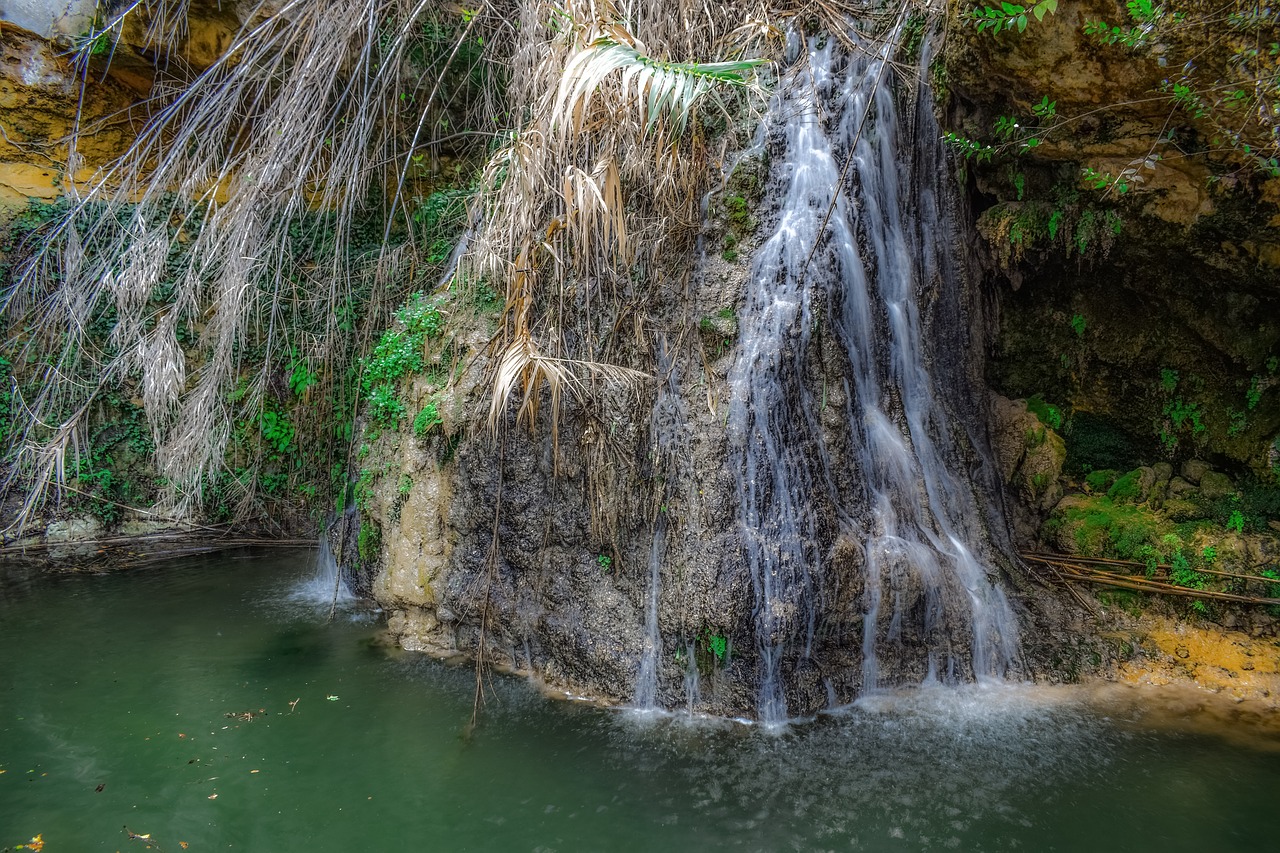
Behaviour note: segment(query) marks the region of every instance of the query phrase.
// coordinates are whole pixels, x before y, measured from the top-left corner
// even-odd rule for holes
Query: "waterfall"
[[[686,407],[680,394],[680,378],[672,348],[665,335],[659,334],[656,341],[656,356],[658,372],[661,377],[652,413],[650,431],[654,441],[653,454],[656,471],[665,473],[674,468],[690,443],[690,428]],[[652,710],[658,707],[658,681],[663,646],[659,623],[661,587],[661,569],[667,530],[664,517],[659,513],[654,521],[648,566],[649,581],[645,599],[645,637],[636,682],[634,706],[643,710]],[[663,476],[661,480],[665,483],[670,478]]]
[[[955,297],[959,283],[947,248],[950,232],[943,215],[943,154],[925,86],[917,85],[916,105],[905,123],[898,115],[892,71],[883,62],[896,43],[848,55],[831,39],[824,45],[792,38],[789,51],[796,59],[772,102],[764,130],[771,155],[769,230],[756,256],[740,313],[741,347],[730,375],[732,398],[729,419],[731,462],[738,475],[742,554],[752,577],[759,677],[758,716],[767,723],[788,718],[782,672],[812,657],[833,542],[838,536],[862,545],[862,692],[893,684],[1002,677],[1017,658],[1017,623],[990,567],[991,548],[967,469],[974,451],[953,435],[946,401],[957,389],[940,386],[931,374],[940,360],[964,358],[935,336],[964,326]],[[842,405],[843,431],[829,427],[828,405]],[[836,341],[844,376],[827,375]]]
[[[296,597],[315,604],[332,607],[341,602],[349,602],[354,600],[354,596],[341,576],[341,569],[326,537],[321,535],[311,577],[304,579],[297,591]]]
[[[646,605],[645,624],[645,640],[637,680],[634,703],[637,708],[643,710],[653,710],[657,708],[658,668],[662,650],[662,643],[659,626],[660,569],[665,531],[660,518],[656,523],[649,561],[649,586]]]

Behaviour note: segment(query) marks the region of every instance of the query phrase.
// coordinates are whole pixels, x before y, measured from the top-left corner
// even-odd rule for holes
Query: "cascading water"
[[[339,603],[355,601],[355,597],[341,576],[341,569],[326,537],[322,536],[318,548],[311,577],[303,580],[296,593],[296,597],[315,604],[333,607]]]
[[[689,425],[686,409],[679,392],[679,377],[669,342],[660,334],[657,343],[657,364],[662,381],[659,385],[652,416],[651,429],[655,445],[653,449],[655,462],[660,469],[672,464],[689,442]],[[659,623],[659,610],[661,590],[661,570],[667,531],[665,520],[660,514],[655,520],[648,564],[649,581],[645,603],[645,639],[636,681],[634,704],[637,709],[652,710],[658,707],[658,678],[663,645]]]
[[[743,553],[753,581],[759,678],[758,716],[767,723],[787,719],[783,671],[812,657],[830,544],[838,537],[862,544],[862,692],[893,683],[1002,677],[1017,660],[1016,619],[986,564],[991,550],[966,468],[972,453],[951,436],[943,392],[930,376],[931,362],[964,354],[943,352],[931,329],[964,320],[944,317],[959,284],[945,247],[950,233],[941,213],[943,154],[926,92],[920,93],[908,127],[899,119],[887,55],[845,54],[833,42],[803,44],[793,36],[790,52],[796,59],[772,105],[764,130],[772,157],[771,196],[777,204],[771,233],[758,250],[740,314],[740,353],[730,374],[733,396],[728,427],[739,487]],[[836,439],[823,416],[830,382],[819,338],[827,324],[846,361],[830,397],[842,401],[846,434]]]
[[[660,519],[655,529],[649,560],[649,587],[646,604],[645,625],[645,644],[641,658],[634,701],[636,708],[643,710],[653,710],[657,708],[658,666],[662,651],[662,643],[659,625],[660,570],[665,531]]]

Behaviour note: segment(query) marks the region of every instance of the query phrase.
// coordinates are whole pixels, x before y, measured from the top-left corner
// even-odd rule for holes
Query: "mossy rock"
[[[1098,494],[1107,493],[1120,477],[1119,471],[1112,469],[1101,469],[1089,472],[1084,478],[1084,487],[1087,493]]]
[[[1179,523],[1200,520],[1205,517],[1205,511],[1197,502],[1179,497],[1166,500],[1163,506],[1163,510],[1167,518],[1172,522]]]
[[[1227,496],[1235,491],[1233,483],[1228,475],[1212,471],[1206,471],[1200,477],[1200,492],[1206,500],[1214,500]]]
[[[1119,503],[1125,502],[1138,504],[1147,501],[1158,479],[1155,471],[1151,467],[1142,466],[1127,473],[1116,480],[1107,491],[1107,496],[1113,501]]]
[[[1072,495],[1060,501],[1042,530],[1042,536],[1062,552],[1081,556],[1136,560],[1144,558],[1151,548],[1158,546],[1164,537],[1174,532],[1172,526],[1159,514],[1148,508],[1127,504],[1119,504],[1104,496]]]

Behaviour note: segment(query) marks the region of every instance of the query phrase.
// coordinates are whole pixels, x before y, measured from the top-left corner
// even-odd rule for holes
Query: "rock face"
[[[0,207],[24,207],[30,198],[50,202],[65,192],[68,182],[86,186],[98,169],[123,153],[145,121],[146,102],[160,67],[175,80],[203,71],[223,54],[243,21],[237,14],[237,4],[198,0],[185,4],[184,15],[174,18],[169,31],[159,31],[143,6],[132,10],[114,35],[110,50],[89,54],[87,71],[83,74],[73,65],[71,53],[93,30],[97,5],[91,0],[6,0],[0,15],[0,118],[5,134],[0,139]],[[80,129],[74,136],[74,158],[68,174],[68,161],[77,115]]]
[[[555,429],[506,419],[495,435],[463,432],[448,414],[442,430],[372,436],[356,547],[377,570],[362,579],[404,647],[443,656],[472,655],[605,700],[778,718],[848,701],[868,687],[1009,673],[1067,679],[1109,662],[1055,602],[1012,568],[1012,546],[1039,543],[1082,555],[1108,553],[1140,511],[1152,542],[1240,495],[1245,472],[1265,477],[1280,461],[1280,180],[1231,171],[1207,157],[1170,157],[1148,168],[1131,196],[1089,195],[1078,182],[1082,167],[1117,175],[1150,152],[1172,120],[1159,91],[1168,69],[1084,37],[1081,23],[1121,12],[1114,2],[1062,0],[1058,12],[1016,37],[955,27],[939,95],[950,128],[980,139],[1005,115],[1025,119],[1050,100],[1062,122],[1019,157],[964,167],[968,212],[939,182],[946,161],[930,147],[942,132],[906,99],[858,90],[840,61],[814,75],[809,93],[823,101],[808,130],[848,139],[853,105],[878,104],[857,170],[838,172],[855,153],[805,136],[804,126],[774,128],[765,148],[726,184],[768,181],[765,194],[721,189],[703,240],[724,254],[675,245],[649,315],[615,336],[634,338],[657,377],[639,388],[595,386],[580,399],[565,397]],[[154,84],[158,65],[180,80],[211,66],[244,22],[236,5],[197,0],[183,29],[156,33],[141,9],[123,25],[112,64],[93,58],[83,95],[63,49],[90,32],[94,3],[8,0],[0,81],[0,205],[53,200],[133,141],[136,106]],[[1187,554],[1217,548],[1221,559],[1275,561],[1271,537],[1187,538]],[[794,216],[818,212],[832,235],[800,249],[806,257],[764,253],[770,240],[801,243]],[[889,278],[906,268],[897,294],[863,308],[853,280]],[[1012,643],[1006,589],[1031,633],[1021,657]],[[416,411],[442,391],[423,380],[408,395]],[[95,536],[82,524],[50,528],[50,539]],[[461,383],[467,409],[479,404],[480,374]],[[1038,412],[1049,399],[1068,417],[1051,422]],[[794,176],[820,165],[825,177],[805,184]],[[70,147],[75,113],[87,128]],[[775,257],[775,267],[751,267],[752,257]],[[1114,469],[1090,486],[1076,480]],[[915,352],[898,343],[918,333]]]
[[[385,436],[368,459],[383,474],[370,520],[383,531],[382,564],[373,585],[405,647],[475,655],[602,698],[778,720],[851,700],[867,688],[1021,673],[1014,616],[1002,589],[1009,544],[1000,511],[999,475],[988,461],[987,411],[973,362],[954,354],[980,352],[973,339],[979,303],[950,252],[936,129],[913,136],[908,127],[932,124],[927,105],[876,94],[878,137],[859,137],[850,115],[819,131],[820,122],[793,119],[815,112],[813,75],[823,111],[835,116],[866,100],[875,74],[815,44],[776,101],[767,132],[771,172],[755,235],[737,234],[734,249],[750,265],[705,256],[697,260],[689,291],[662,304],[648,341],[659,377],[636,398],[620,389],[606,390],[589,405],[566,401],[554,434],[545,423],[530,434],[511,415],[496,437],[467,439],[444,465],[445,437]],[[1014,460],[1029,489],[1056,480],[1062,442],[1042,430],[1039,444]],[[846,145],[858,147],[858,190],[832,197]],[[835,239],[812,250],[827,207]],[[396,472],[408,474],[409,496],[397,505]]]
[[[1041,144],[1023,151],[1008,143],[988,164],[970,160],[966,177],[992,279],[1007,282],[999,295],[1001,327],[988,374],[994,389],[1011,398],[1035,395],[1092,418],[1097,429],[1122,436],[1134,451],[1123,461],[1101,466],[1127,469],[1142,458],[1209,456],[1267,475],[1280,433],[1280,274],[1280,179],[1239,161],[1194,152],[1215,148],[1212,129],[1174,99],[1171,87],[1186,57],[1194,57],[1191,85],[1205,85],[1223,70],[1220,57],[1185,28],[1137,51],[1087,35],[1085,22],[1129,23],[1122,5],[1104,0],[1063,0],[1056,12],[1019,33],[977,33],[974,27],[955,27],[947,49],[949,128],[974,139],[1001,144],[994,127],[1006,116]],[[1094,190],[1081,178],[1084,168],[1115,177],[1138,162],[1127,192]],[[1052,103],[1052,117],[1037,116],[1034,107]],[[1193,3],[1183,11],[1194,18],[1204,7]]]
[[[882,649],[875,598],[877,512],[909,516],[901,494],[864,516],[845,500],[875,480],[875,461],[860,462],[856,424],[871,417],[853,385],[857,362],[840,346],[841,327],[821,336],[795,332],[761,348],[749,309],[751,280],[746,264],[703,255],[682,301],[668,303],[649,345],[662,381],[645,391],[638,409],[620,394],[588,407],[568,406],[556,438],[544,430],[525,436],[511,422],[498,440],[465,442],[432,474],[410,465],[413,488],[450,496],[446,515],[412,523],[374,515],[387,538],[375,586],[405,647],[476,655],[615,702],[635,701],[650,671],[657,705],[765,716],[770,672],[781,673],[780,702],[793,714],[852,699],[868,682],[867,661],[882,662],[906,684],[926,676],[909,662],[939,635],[886,624]],[[1021,671],[1065,681],[1117,664],[1060,605],[1003,564],[1009,539],[1087,555],[1105,551],[1115,530],[1145,513],[1160,513],[1156,540],[1200,503],[1234,495],[1235,481],[1206,465],[1177,478],[1169,461],[1201,457],[1259,469],[1280,424],[1269,358],[1280,338],[1280,294],[1264,248],[1275,241],[1273,188],[1265,183],[1209,184],[1210,167],[1190,160],[1173,163],[1122,204],[1083,197],[1077,179],[1083,164],[1104,171],[1145,151],[1169,111],[1142,98],[1164,75],[1157,64],[1102,51],[1080,32],[1081,21],[1115,15],[1113,5],[1061,3],[1060,12],[1019,40],[956,32],[947,67],[950,124],[977,136],[1003,114],[1023,115],[1048,92],[1064,117],[1119,103],[1102,121],[1084,120],[1074,136],[1058,135],[1014,163],[964,170],[998,323],[987,377],[997,396],[978,388],[985,302],[976,287],[962,288],[952,315],[946,291],[917,288],[933,348],[925,359],[954,427],[947,442],[978,499],[968,516],[983,524],[989,577],[1015,595],[1029,633]],[[914,577],[891,588],[904,624],[927,624],[932,605],[926,582]],[[773,395],[752,399],[743,353],[749,366],[777,362],[792,383]],[[1115,469],[1096,494],[1063,496],[1073,477],[1098,467]],[[759,468],[738,442],[769,441],[783,422],[771,465]],[[758,216],[765,234],[778,225],[780,199],[767,193]],[[735,232],[729,256],[759,253],[762,237]],[[1064,406],[1052,427],[1027,406],[1031,397]],[[891,422],[910,406],[900,392],[888,392]],[[693,335],[678,331],[691,308],[702,317]],[[840,317],[839,294],[826,293],[825,317]],[[442,438],[414,444],[441,459]],[[786,150],[776,143],[768,153],[776,165]],[[395,503],[384,479],[382,506]],[[808,305],[800,288],[791,307]],[[752,536],[766,544],[755,558]]]
[[[28,199],[53,200],[65,190],[68,144],[78,108],[87,126],[103,123],[95,132],[78,137],[76,150],[83,162],[99,166],[122,152],[137,131],[129,112],[138,94],[110,80],[86,88],[82,102],[76,72],[54,44],[31,34],[4,24],[0,30],[0,120],[6,133],[0,140],[0,204],[9,207],[26,206]],[[93,177],[93,167],[79,168],[71,178],[83,182]]]

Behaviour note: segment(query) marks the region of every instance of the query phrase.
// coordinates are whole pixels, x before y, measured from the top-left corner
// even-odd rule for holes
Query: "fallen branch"
[[[1027,562],[1047,567],[1061,580],[1096,584],[1153,593],[1210,600],[1259,605],[1280,605],[1280,598],[1247,595],[1186,587],[1152,578],[1126,575],[1097,566],[1121,566],[1145,571],[1147,567],[1142,563],[1094,558],[1077,558],[1065,556],[1023,553],[1019,555]],[[1272,578],[1196,569],[1201,573],[1272,583],[1278,582]],[[1166,570],[1172,567],[1157,566]]]

